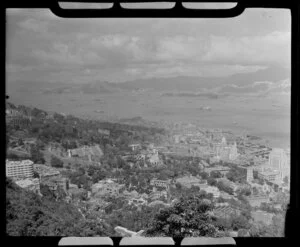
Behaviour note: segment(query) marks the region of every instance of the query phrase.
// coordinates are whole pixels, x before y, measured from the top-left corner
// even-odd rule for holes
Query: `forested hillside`
[[[8,179],[6,181],[6,231],[8,236],[98,236],[104,236],[111,235],[111,233],[107,232],[99,222],[92,220],[86,220],[73,205],[60,201],[51,200],[46,197],[41,197],[31,192],[29,192],[19,187],[12,181],[12,180]]]

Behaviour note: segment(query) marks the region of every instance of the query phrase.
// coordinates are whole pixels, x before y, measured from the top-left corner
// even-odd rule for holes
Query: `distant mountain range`
[[[141,88],[147,89],[152,89],[156,91],[192,91],[206,89],[211,89],[217,87],[223,86],[226,84],[233,84],[237,86],[242,87],[247,86],[255,82],[260,81],[270,81],[274,82],[286,79],[290,77],[290,73],[287,69],[280,67],[270,67],[265,69],[259,70],[255,72],[234,74],[234,75],[223,77],[205,77],[185,76],[181,76],[166,78],[153,78],[136,80],[132,81],[128,81],[123,83],[109,83],[120,88],[129,90],[133,90]]]
[[[175,92],[179,93],[190,92],[198,93],[194,96],[202,96],[215,98],[219,96],[220,90],[217,96],[215,92],[210,91],[217,88],[222,89],[222,93],[249,91],[249,87],[253,85],[256,82],[271,82],[275,83],[290,78],[290,71],[282,67],[270,67],[254,72],[244,73],[240,73],[224,77],[206,77],[184,76],[180,76],[165,78],[158,78],[140,79],[132,81],[127,81],[122,83],[106,82],[92,82],[77,84],[65,82],[61,83],[33,82],[10,82],[8,86],[9,90],[22,92],[37,91],[43,94],[70,94],[74,93],[89,94],[108,94],[125,90],[129,92],[139,90],[143,93],[146,89],[157,92],[161,92],[168,93],[164,96],[171,96],[171,94]],[[254,85],[259,90],[263,89],[264,85]],[[255,91],[252,87],[250,90]]]

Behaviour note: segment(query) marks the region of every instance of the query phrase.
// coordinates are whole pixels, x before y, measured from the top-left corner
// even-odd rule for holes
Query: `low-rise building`
[[[220,191],[220,197],[227,200],[232,199],[235,197],[223,191]]]
[[[109,136],[110,134],[110,130],[102,129],[99,128],[98,130],[98,134],[99,133],[105,136]]]
[[[139,197],[141,198],[132,198],[128,200],[128,204],[131,205],[140,206],[145,205],[147,204],[147,200],[143,199],[145,198]]]
[[[15,182],[16,184],[22,188],[27,189],[25,190],[31,191],[37,194],[41,195],[40,188],[40,183],[38,178],[32,178],[34,179],[28,178],[20,180],[19,180]]]
[[[246,197],[246,198],[251,206],[254,207],[260,207],[262,203],[268,203],[270,198],[268,197],[270,196],[262,195],[251,195],[253,196]]]
[[[166,207],[168,207],[171,205],[167,203],[162,202],[164,201],[157,200],[155,200],[151,202],[146,206],[153,207],[158,206],[158,205]]]
[[[216,179],[217,181],[222,183],[226,186],[230,188],[235,192],[237,190],[239,186],[233,182],[229,180],[226,178],[220,178]]]
[[[269,181],[275,181],[279,179],[280,173],[279,171],[275,170],[267,169],[269,170],[266,170],[258,172],[258,178]]]
[[[272,221],[274,214],[270,213],[260,210],[255,210],[257,211],[252,211],[251,214],[252,217],[255,222],[261,222],[265,224],[269,225],[273,222]]]
[[[167,199],[168,195],[167,191],[156,191],[151,193],[150,192],[149,198],[151,201],[159,199],[162,197],[165,197],[163,198]]]
[[[132,150],[133,151],[139,150],[141,147],[141,145],[139,144],[130,144],[129,146]]]
[[[127,198],[138,198],[140,196],[138,192],[135,190],[130,191],[130,192],[126,190],[123,191],[123,196],[125,196]]]
[[[252,192],[253,195],[256,191],[257,192],[261,194],[266,194],[271,192],[272,191],[272,187],[270,186],[266,183],[263,184],[263,185],[255,183],[250,183],[251,188]]]
[[[33,166],[33,170],[38,173],[41,182],[42,182],[46,180],[60,176],[60,172],[56,169],[52,167],[40,164],[34,164]]]
[[[159,157],[158,152],[158,151],[154,149],[153,153],[151,153],[147,154],[147,159],[150,164],[150,165],[154,166],[158,166],[163,165],[163,164]]]
[[[80,148],[72,149],[68,149],[68,156],[69,158],[74,157],[78,157],[83,159],[87,159],[90,161],[95,161],[96,158],[99,158],[103,156],[103,152],[99,146],[100,145],[96,145],[94,146],[84,146]]]
[[[176,179],[176,183],[180,183],[183,186],[187,188],[191,188],[192,186],[196,186],[200,188],[201,189],[207,187],[207,182],[206,180],[202,180],[196,177],[192,176],[185,176]]]
[[[216,198],[220,197],[221,194],[220,193],[219,189],[217,187],[211,186],[207,186],[203,188],[200,189],[206,192],[208,195],[209,193],[213,194],[213,197]]]
[[[69,180],[66,178],[59,176],[55,176],[57,177],[50,177],[46,179],[40,180],[41,182],[41,184],[46,185],[49,189],[53,191],[57,191],[58,189],[59,188],[65,192],[66,194],[70,188],[69,185]]]
[[[81,200],[82,198],[86,198],[88,197],[87,192],[85,189],[81,188],[71,188],[73,189],[69,189],[68,192],[68,193],[73,200],[79,199]]]
[[[223,176],[227,174],[230,170],[230,168],[225,166],[216,166],[212,167],[207,167],[203,170],[206,172],[207,172],[210,176],[211,172],[216,171],[220,172]]]
[[[108,196],[115,196],[120,194],[124,187],[124,185],[123,184],[119,184],[110,179],[106,179],[108,180],[100,181],[92,186],[92,193],[93,193],[95,197]]]
[[[170,182],[170,180],[161,180],[153,179],[150,181],[150,185],[151,185],[156,188],[162,188],[166,190],[170,189],[169,188]]]
[[[219,205],[218,207],[217,205],[213,211],[213,213],[216,217],[221,218],[229,218],[233,216],[231,215],[240,215],[240,210],[230,205]]]

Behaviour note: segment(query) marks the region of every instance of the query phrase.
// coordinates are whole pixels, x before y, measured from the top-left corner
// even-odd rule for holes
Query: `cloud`
[[[291,94],[291,88],[290,79],[285,79],[287,80],[273,82],[269,81],[262,81],[254,82],[250,85],[246,86],[239,86],[232,84],[223,85],[223,86],[213,89],[215,91],[219,93],[226,93],[232,95],[244,95],[253,96],[266,95],[283,94]]]
[[[285,65],[290,64],[290,52],[291,32],[279,32],[275,32],[269,33],[263,36],[246,36],[238,38],[233,38],[227,37],[211,36],[210,47],[207,52],[203,58],[203,61],[221,63],[227,63],[246,64],[244,65],[251,64],[261,65],[264,64],[276,64]]]
[[[38,32],[43,33],[47,33],[47,22],[43,21],[39,21],[35,19],[29,18],[31,19],[28,19],[19,23],[19,26],[23,29],[30,31]]]
[[[212,19],[112,19],[66,19],[57,17],[48,10],[37,9],[33,10],[26,9],[22,10],[7,10],[8,21],[7,50],[7,63],[14,66],[17,77],[32,80],[42,79],[51,81],[56,80],[64,80],[69,76],[71,81],[84,80],[102,80],[123,81],[154,77],[189,76],[224,76],[241,72],[248,72],[273,65],[288,66],[290,62],[290,18],[288,12],[268,11],[273,17],[261,15],[266,10],[247,11],[237,18],[220,20]],[[13,74],[13,69],[8,69],[8,79]],[[274,17],[279,15],[281,22]],[[27,69],[31,68],[31,75]],[[89,73],[83,72],[89,69]]]

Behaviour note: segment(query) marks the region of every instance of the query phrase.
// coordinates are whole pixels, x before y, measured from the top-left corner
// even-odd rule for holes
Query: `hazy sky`
[[[289,10],[274,10],[252,9],[246,10],[240,17],[224,19],[68,19],[56,17],[50,10],[11,9],[7,11],[7,68],[7,81],[16,81],[72,82],[76,83],[96,81],[121,81],[152,77],[165,77],[182,75],[203,76],[222,76],[242,72],[248,72],[275,65],[290,67],[290,58],[291,20]]]

